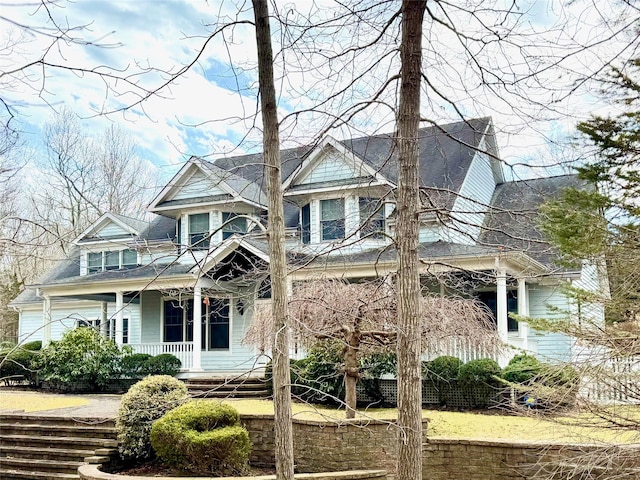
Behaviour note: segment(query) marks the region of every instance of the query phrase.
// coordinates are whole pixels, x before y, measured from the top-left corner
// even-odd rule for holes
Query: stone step
[[[266,390],[244,391],[229,391],[213,390],[202,390],[190,391],[191,396],[197,398],[265,398],[269,397],[269,392]]]
[[[193,377],[183,380],[187,385],[192,384],[222,385],[228,385],[230,386],[248,384],[259,384],[264,386],[266,382],[264,379],[255,377],[247,378],[236,378],[230,379],[222,377]]]
[[[30,434],[36,431],[43,436],[63,436],[67,437],[100,438],[115,438],[117,434],[115,427],[110,427],[95,425],[80,424],[70,425],[59,425],[43,424],[39,422],[25,423],[11,423],[0,420],[0,431],[5,435],[15,434],[13,435]]]
[[[248,390],[257,390],[266,389],[265,384],[258,382],[235,384],[221,384],[201,382],[191,382],[186,384],[188,389],[214,389],[235,391]]]
[[[93,450],[90,451],[81,449],[58,448],[50,447],[32,447],[21,445],[6,445],[2,444],[0,447],[0,458],[9,457],[29,459],[37,459],[57,461],[78,461],[85,458],[88,454],[93,453]]]
[[[32,424],[36,423],[40,425],[73,426],[98,426],[102,427],[115,428],[115,420],[111,418],[103,418],[105,419],[96,418],[58,417],[42,415],[9,414],[5,413],[0,415],[0,423],[25,424]]]
[[[117,447],[117,439],[111,439],[73,437],[46,436],[32,435],[6,435],[2,434],[2,446],[15,445],[34,447],[44,447],[53,445],[57,448],[70,448],[74,449],[92,451],[98,448],[110,448]]]
[[[29,472],[52,473],[58,473],[77,474],[78,467],[86,462],[82,461],[58,461],[29,459],[8,457],[1,457],[0,463],[4,469]]]
[[[59,473],[51,472],[41,472],[23,471],[8,469],[0,466],[0,479],[5,480],[76,480],[80,478],[78,474]]]

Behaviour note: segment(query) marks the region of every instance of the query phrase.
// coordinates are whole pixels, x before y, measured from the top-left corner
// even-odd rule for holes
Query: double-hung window
[[[169,343],[174,342],[193,341],[193,299],[180,300],[174,299],[166,299],[164,302],[164,322],[163,341]]]
[[[126,249],[124,250],[93,252],[88,252],[87,257],[87,273],[93,273],[112,270],[116,270],[124,268],[132,268],[138,265],[136,249]]]
[[[322,241],[342,239],[345,237],[345,215],[344,198],[338,198],[336,199],[321,200],[320,205],[320,223],[321,239]]]
[[[235,234],[239,235],[243,235],[247,233],[247,219],[243,217],[238,217],[237,213],[229,212],[222,212],[222,219],[223,225],[221,230],[222,232],[222,239],[224,240],[230,237]]]
[[[201,213],[199,214],[195,214],[189,215],[189,245],[192,250],[208,250],[210,244],[209,231],[209,213]]]
[[[378,198],[373,198],[359,197],[360,229],[360,239],[365,237],[377,239],[380,238],[384,238],[385,228],[385,221],[384,204],[382,200]]]
[[[103,252],[89,252],[87,256],[87,267],[88,273],[94,273],[102,271],[103,266],[102,262]]]

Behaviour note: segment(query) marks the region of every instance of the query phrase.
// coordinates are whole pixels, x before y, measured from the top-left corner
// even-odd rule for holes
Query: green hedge
[[[8,342],[3,342],[3,347],[0,351],[0,378],[7,385],[25,380],[32,384],[36,384],[38,378],[35,364],[41,348],[41,341],[36,341],[18,345],[12,344]]]
[[[240,425],[238,412],[232,406],[212,401],[201,400],[190,402],[172,410],[153,424],[150,437],[152,446],[159,459],[168,465],[187,473],[200,474],[211,476],[236,475],[246,473],[248,466],[248,459],[252,446],[247,430]]]

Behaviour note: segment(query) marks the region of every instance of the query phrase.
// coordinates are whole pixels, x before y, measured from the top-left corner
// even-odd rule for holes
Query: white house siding
[[[96,320],[101,318],[102,302],[69,302],[63,303],[52,301],[51,317],[52,321],[51,328],[51,340],[59,340],[64,332],[75,327],[79,320]],[[23,309],[20,320],[19,341],[42,340],[43,310],[42,305],[37,304]],[[140,337],[136,327],[139,322],[139,306],[135,304],[125,305],[123,318],[129,318],[129,343],[138,342]],[[115,303],[109,303],[107,310],[108,319],[116,317]]]
[[[560,292],[558,285],[542,285],[530,284],[529,289],[529,301],[530,315],[532,318],[549,319],[559,319],[566,318],[566,313],[570,307],[567,297]],[[559,333],[552,333],[537,331],[532,331],[530,334],[537,345],[537,351],[533,352],[542,360],[555,361],[567,361],[571,358],[572,346],[572,341],[570,337]]]
[[[430,225],[424,225],[424,224],[420,226],[419,233],[419,243],[435,242],[440,240],[441,238],[440,230],[439,226],[434,224]]]
[[[141,293],[141,312],[140,335],[141,343],[154,343],[162,341],[161,328],[161,314],[162,296],[160,291],[145,291]]]
[[[308,174],[297,182],[297,184],[307,184],[354,178],[358,176],[353,167],[340,156],[337,152],[333,151],[320,160],[311,170]]]
[[[605,295],[609,295],[604,283],[600,277],[599,268],[595,264],[585,261],[582,265],[581,273],[580,277],[572,282],[572,286],[590,292],[600,292]],[[584,303],[579,305],[574,301],[571,305],[571,315],[577,320],[586,320],[603,324],[605,320],[604,307],[602,303]]]
[[[208,195],[217,195],[226,193],[221,189],[209,178],[205,175],[202,171],[198,170],[190,177],[184,185],[180,187],[176,193],[171,198],[171,200],[178,200],[202,197],[204,191]]]
[[[475,244],[480,233],[487,207],[491,202],[495,186],[495,182],[490,160],[486,154],[478,152],[472,161],[451,212],[451,225],[446,228],[445,237],[448,241],[466,244]]]
[[[130,235],[130,232],[113,222],[110,222],[106,225],[95,233],[97,237],[108,238],[113,237]]]

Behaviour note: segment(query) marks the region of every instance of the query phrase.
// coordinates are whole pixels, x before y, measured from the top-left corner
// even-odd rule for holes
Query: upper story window
[[[90,273],[127,268],[137,266],[137,252],[132,249],[125,249],[127,250],[95,252],[89,252],[87,255],[87,272]]]
[[[222,212],[222,219],[223,225],[221,230],[222,232],[222,239],[224,240],[230,237],[234,234],[243,235],[247,233],[247,219],[243,217],[238,217],[237,213],[229,212]]]
[[[345,214],[344,197],[335,199],[321,200],[320,205],[320,226],[321,240],[323,241],[341,239],[345,238]]]
[[[301,209],[301,217],[300,221],[301,229],[301,239],[303,244],[309,244],[311,241],[311,211],[310,204],[305,204]]]
[[[385,228],[385,217],[384,204],[381,199],[375,198],[359,197],[360,229],[360,238],[384,238]]]
[[[201,213],[197,214],[193,214],[188,216],[189,242],[188,243],[192,250],[208,250],[210,245],[209,228],[209,213]]]

